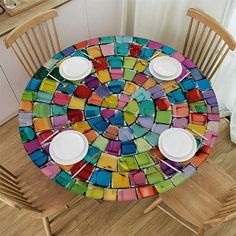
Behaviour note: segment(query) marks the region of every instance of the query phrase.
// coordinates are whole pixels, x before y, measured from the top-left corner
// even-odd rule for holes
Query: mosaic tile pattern
[[[77,43],[57,54],[40,68],[29,82],[22,96],[19,115],[19,130],[24,147],[32,161],[46,175],[56,183],[74,192],[93,198],[114,201],[134,200],[152,196],[170,190],[194,174],[199,166],[206,160],[211,151],[216,139],[219,121],[219,115],[216,97],[209,82],[190,60],[184,58],[179,52],[163,44],[142,38],[123,36],[106,36]],[[49,142],[42,145],[43,140],[62,127],[67,121],[71,121],[71,128],[81,132],[87,137],[90,146],[87,154],[81,162],[68,166],[58,165],[49,157]],[[198,146],[198,150],[195,156],[189,161],[178,163],[165,159],[158,149],[158,140],[161,133],[171,127],[192,128],[209,139],[205,141],[194,133]],[[69,57],[84,56],[81,51],[85,52],[101,62],[93,61],[94,70],[82,81],[73,83],[65,80],[59,73],[58,67],[63,60]],[[180,61],[183,68],[182,74],[176,80],[164,82],[156,79],[149,73],[147,60],[160,50],[162,52],[159,56],[168,55]],[[65,87],[46,76],[50,70],[53,76],[69,86]],[[182,174],[178,173],[159,161],[161,159],[166,161],[182,172]],[[90,161],[83,170],[72,180],[71,176],[88,161]],[[190,75],[182,79],[189,71]]]

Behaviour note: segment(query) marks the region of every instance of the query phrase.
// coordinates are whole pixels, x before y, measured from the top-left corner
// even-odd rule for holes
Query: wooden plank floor
[[[141,236],[167,236],[171,235],[176,236],[190,236],[194,235],[187,229],[158,209],[156,209],[144,216],[143,211],[153,200],[153,198],[138,201],[128,202],[105,202],[99,203],[95,201],[87,198],[83,198],[77,207],[73,208],[69,213],[65,214],[52,224],[52,228],[55,235],[68,235],[72,236],[76,235],[99,236],[97,235],[118,236],[134,235]],[[18,122],[16,117],[4,125],[0,127],[0,163],[7,167],[13,171],[30,163],[20,141],[18,131]],[[8,236],[15,235],[27,236],[34,235],[45,235],[44,229],[41,221],[33,218],[24,212],[10,207],[0,202],[0,235]],[[223,143],[223,145],[215,145],[214,152],[210,158],[222,166],[232,177],[236,179],[236,145],[232,144],[229,139],[229,131],[228,124],[222,120],[220,135],[217,141]],[[207,231],[206,236],[236,236],[236,220]]]

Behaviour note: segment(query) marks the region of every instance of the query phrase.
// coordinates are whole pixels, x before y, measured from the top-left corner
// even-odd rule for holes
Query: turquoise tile
[[[40,91],[37,93],[36,101],[41,102],[47,103],[50,104],[52,100],[53,96],[53,93],[48,93]]]
[[[71,175],[64,171],[61,171],[60,173],[53,178],[53,181],[63,187],[65,187],[70,183],[71,179]]]
[[[122,68],[123,64],[123,61],[121,57],[117,56],[110,56],[106,57],[106,58],[111,68]]]
[[[144,138],[148,141],[151,145],[156,146],[158,145],[159,135],[155,133],[151,132],[147,134],[147,136],[146,134]]]
[[[149,40],[144,38],[138,37],[134,37],[133,40],[136,44],[137,43],[141,45],[147,45],[147,44]]]
[[[101,44],[107,44],[115,42],[115,37],[113,36],[102,36],[104,37],[100,37],[100,40]]]
[[[155,106],[152,100],[144,100],[140,102],[139,110],[139,114],[143,116],[154,116],[155,110]]]
[[[116,42],[119,43],[132,43],[133,37],[129,36],[116,36]]]
[[[148,129],[142,127],[135,123],[131,125],[130,128],[132,129],[133,133],[133,134],[136,138],[141,137],[148,132]]]
[[[115,51],[117,55],[126,56],[128,56],[129,52],[129,44],[127,43],[117,43],[115,46]]]
[[[52,116],[56,116],[63,115],[67,114],[67,108],[66,106],[52,105],[51,106],[51,110]]]

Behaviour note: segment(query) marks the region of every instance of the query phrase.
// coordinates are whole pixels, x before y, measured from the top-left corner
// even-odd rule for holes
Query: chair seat
[[[32,163],[28,163],[24,168],[24,170],[18,170],[20,178],[19,180],[22,187],[23,192],[26,192],[25,196],[32,202],[33,206],[40,210],[40,213],[34,212],[30,212],[31,215],[37,218],[47,217],[56,213],[60,211],[65,208],[65,205],[79,201],[83,196],[78,195],[69,191],[58,185],[54,183],[47,177],[38,170]],[[24,172],[20,174],[19,172]]]
[[[182,184],[176,188],[168,192],[161,194],[161,198],[166,205],[183,218],[188,220],[192,224],[200,228],[204,221],[214,216],[220,208],[229,191],[235,182],[229,175],[216,165],[210,161],[206,161],[204,164],[193,177]]]

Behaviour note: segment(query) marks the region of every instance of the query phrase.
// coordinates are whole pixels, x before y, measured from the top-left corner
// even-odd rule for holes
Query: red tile
[[[81,98],[87,98],[91,95],[92,91],[90,88],[85,85],[81,84],[82,85],[78,85],[74,93],[75,96]]]
[[[194,102],[202,99],[203,97],[201,91],[199,89],[195,88],[196,89],[193,89],[187,92],[187,100],[190,102]]]
[[[139,54],[142,48],[142,46],[134,44],[133,43],[130,47],[130,55],[133,57],[137,57]]]
[[[84,117],[83,116],[83,112],[81,110],[75,109],[70,109],[70,111],[69,109],[67,113],[68,119],[72,122],[77,122],[82,121]]]
[[[168,110],[168,109],[170,106],[169,100],[166,98],[163,98],[155,100],[155,103],[158,109],[161,110]]]
[[[80,42],[74,45],[75,48],[77,49],[81,49],[86,47],[87,45],[87,41],[83,41],[81,42]]]

